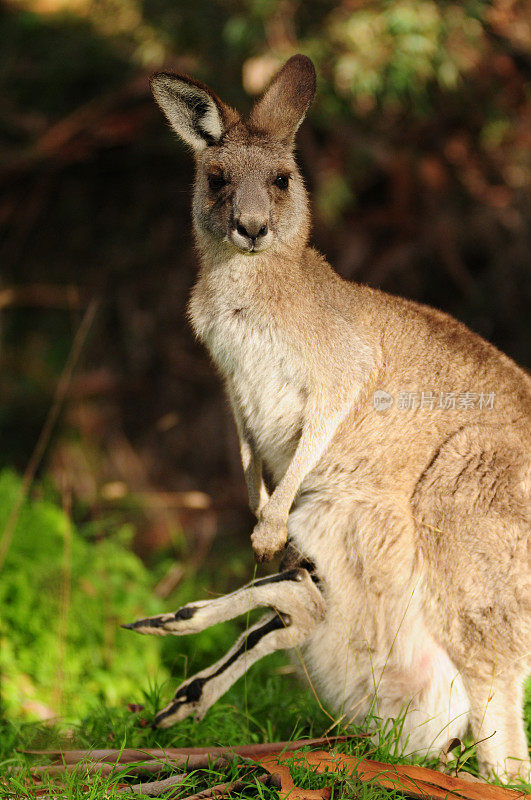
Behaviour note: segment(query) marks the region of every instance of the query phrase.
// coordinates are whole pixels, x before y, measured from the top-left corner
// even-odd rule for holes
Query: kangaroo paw
[[[154,725],[155,727],[166,728],[170,727],[174,724],[183,720],[192,715],[199,719],[203,717],[211,704],[205,701],[203,694],[204,679],[200,677],[195,677],[181,685],[175,694],[173,699],[170,704],[156,714]]]
[[[126,629],[135,631],[144,634],[150,634],[162,636],[170,634],[179,635],[184,635],[197,632],[202,629],[202,626],[198,627],[193,619],[196,614],[200,609],[198,606],[190,605],[186,605],[174,612],[138,620],[130,624],[125,624],[121,626]]]

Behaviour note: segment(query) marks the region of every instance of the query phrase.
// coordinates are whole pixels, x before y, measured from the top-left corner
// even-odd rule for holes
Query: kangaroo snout
[[[264,216],[248,215],[242,215],[234,221],[230,233],[230,240],[239,248],[251,252],[256,252],[264,249],[270,244],[271,236],[268,221]]]
[[[261,186],[247,181],[235,189],[232,205],[232,217],[229,235],[231,242],[241,250],[252,252],[263,250],[271,244],[272,236],[269,223],[270,205],[268,196]]]
[[[259,238],[264,236],[268,231],[268,225],[267,221],[262,221],[261,219],[251,218],[249,219],[245,218],[241,218],[236,223],[236,230],[241,235],[249,238],[254,241]]]

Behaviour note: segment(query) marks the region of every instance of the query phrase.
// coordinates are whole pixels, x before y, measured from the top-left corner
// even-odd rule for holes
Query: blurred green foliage
[[[352,97],[361,109],[374,107],[377,103],[396,107],[400,103],[411,103],[412,107],[427,110],[430,88],[438,86],[444,89],[455,89],[462,76],[476,64],[481,54],[481,4],[458,4],[431,2],[424,0],[401,0],[382,4],[381,8],[368,6],[357,13],[339,10],[329,22],[329,39],[334,67],[334,82],[339,94]]]
[[[149,678],[163,681],[166,673],[160,663],[158,642],[146,638],[141,647],[137,638],[120,629],[120,623],[161,611],[159,602],[152,593],[152,578],[140,560],[130,550],[131,531],[124,527],[113,539],[88,540],[73,527],[68,517],[52,498],[45,496],[25,502],[21,510],[6,561],[0,574],[0,672],[2,676],[2,712],[10,716],[24,711],[29,718],[63,714],[78,717],[100,701],[118,704],[138,697],[139,686],[147,686]],[[0,531],[4,531],[7,519],[21,488],[21,481],[11,470],[0,472]]]

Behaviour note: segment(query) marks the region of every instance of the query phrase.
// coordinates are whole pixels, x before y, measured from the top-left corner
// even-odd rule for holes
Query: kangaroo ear
[[[155,99],[174,130],[186,143],[196,150],[200,150],[219,141],[228,126],[239,118],[237,112],[227,106],[205,85],[185,75],[176,75],[168,73],[156,73],[151,80],[151,89]]]
[[[312,61],[307,57],[300,54],[291,57],[274,77],[262,96],[253,107],[248,122],[250,127],[265,131],[287,143],[292,143],[296,132],[302,122],[315,94],[316,84],[316,74]]]

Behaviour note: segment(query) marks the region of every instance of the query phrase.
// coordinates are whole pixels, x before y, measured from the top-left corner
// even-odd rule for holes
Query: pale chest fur
[[[224,379],[233,404],[237,405],[247,432],[275,481],[281,478],[293,454],[300,431],[306,398],[305,364],[295,354],[267,308],[261,309],[250,303],[247,291],[234,282],[217,285],[215,292],[207,291],[200,281],[193,291],[189,306],[190,315],[195,332],[205,345]]]

